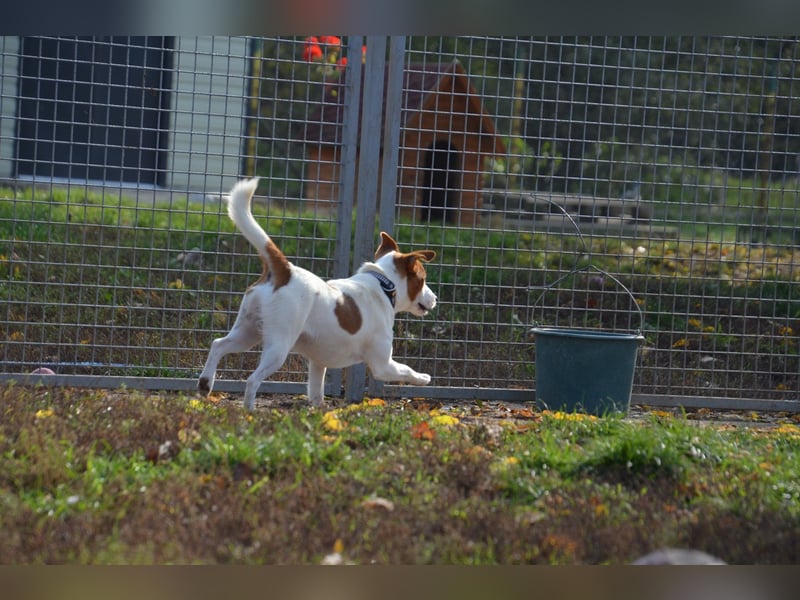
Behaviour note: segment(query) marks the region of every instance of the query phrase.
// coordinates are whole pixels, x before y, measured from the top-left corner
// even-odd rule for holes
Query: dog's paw
[[[415,383],[418,385],[425,385],[429,384],[431,380],[431,376],[427,374],[421,373],[418,374],[418,379]]]
[[[201,377],[198,381],[197,386],[199,391],[207,393],[211,392],[211,387],[209,379],[206,377]]]

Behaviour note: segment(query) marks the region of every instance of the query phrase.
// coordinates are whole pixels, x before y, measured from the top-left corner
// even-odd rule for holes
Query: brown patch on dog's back
[[[334,312],[341,328],[351,334],[355,334],[361,328],[362,322],[362,318],[360,310],[357,304],[353,298],[346,294],[342,294],[337,300]]]
[[[269,239],[264,247],[269,259],[268,271],[267,276],[273,284],[275,291],[289,282],[291,275],[291,264],[286,257],[276,245]]]
[[[265,258],[259,255],[262,265],[262,274],[256,282],[250,286],[251,288],[262,284],[269,280],[270,276],[270,272],[269,265]]]

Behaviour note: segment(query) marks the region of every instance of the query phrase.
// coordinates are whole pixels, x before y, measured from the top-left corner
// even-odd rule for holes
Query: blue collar
[[[396,287],[394,283],[381,273],[371,270],[365,271],[380,281],[381,288],[389,300],[393,308],[395,307]]]

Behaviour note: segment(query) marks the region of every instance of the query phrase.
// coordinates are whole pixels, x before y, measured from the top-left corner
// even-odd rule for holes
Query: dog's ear
[[[375,258],[378,259],[387,254],[393,251],[399,252],[399,248],[395,240],[387,233],[382,231],[380,233],[381,239],[381,243],[375,253]]]
[[[429,262],[435,259],[436,255],[436,252],[432,250],[422,250],[420,251],[415,251],[411,253],[414,256],[420,260],[425,262]]]
[[[420,251],[414,251],[406,254],[402,254],[396,259],[404,266],[400,267],[400,272],[405,272],[406,276],[415,276],[425,278],[425,269],[422,263],[431,261],[437,255],[433,250],[422,250]]]

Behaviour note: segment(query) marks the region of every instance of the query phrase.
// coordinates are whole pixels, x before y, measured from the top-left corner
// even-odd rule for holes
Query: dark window
[[[19,93],[16,175],[166,185],[166,157],[172,61],[172,38],[144,36],[143,37],[65,38],[26,37],[22,39]]]

